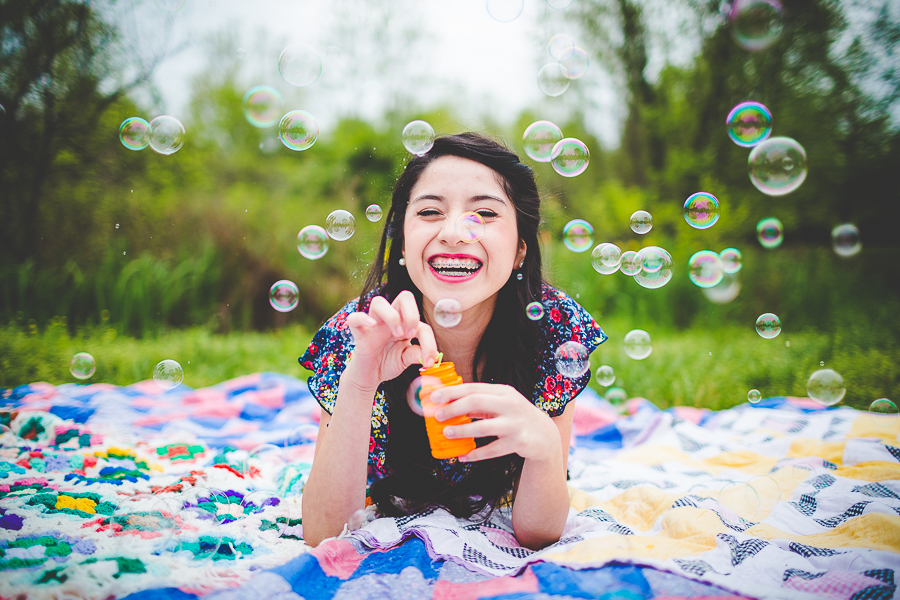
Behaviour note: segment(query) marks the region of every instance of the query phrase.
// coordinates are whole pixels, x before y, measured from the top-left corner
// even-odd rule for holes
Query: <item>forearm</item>
[[[526,459],[516,491],[512,514],[513,527],[516,538],[522,546],[537,550],[558,541],[563,531],[568,516],[569,499],[563,458],[560,451],[551,453],[546,459]]]
[[[372,408],[375,390],[363,389],[355,385],[352,376],[346,372],[341,376],[338,396],[332,416],[317,442],[317,452],[309,478],[304,488],[302,499],[304,540],[314,546],[326,538],[338,535],[354,512],[365,507],[368,451],[371,426]]]

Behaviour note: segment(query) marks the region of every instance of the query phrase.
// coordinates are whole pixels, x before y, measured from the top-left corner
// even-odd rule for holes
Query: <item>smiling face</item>
[[[404,222],[404,257],[410,278],[423,295],[426,312],[431,315],[434,303],[444,298],[452,298],[460,302],[464,311],[493,311],[497,294],[524,258],[526,249],[518,234],[515,207],[505,191],[498,174],[487,166],[471,160],[453,156],[444,156],[435,160],[424,170],[411,191]],[[457,231],[457,219],[466,212],[477,212],[484,221],[484,234],[472,243],[463,242]]]

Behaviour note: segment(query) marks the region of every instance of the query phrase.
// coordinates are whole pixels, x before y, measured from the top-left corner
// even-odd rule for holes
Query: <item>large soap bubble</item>
[[[526,315],[529,319],[533,321],[537,321],[544,317],[544,308],[541,302],[534,301],[530,303],[526,306]]]
[[[757,225],[757,234],[759,242],[764,248],[771,249],[778,247],[783,241],[783,226],[779,219],[770,216],[759,221]]]
[[[648,289],[657,289],[667,284],[672,278],[674,273],[673,266],[673,260],[670,254],[663,248],[654,246],[650,246],[641,249],[638,253],[638,258],[641,263],[641,269],[634,276],[634,280],[640,285]]]
[[[746,50],[753,52],[767,49],[779,39],[783,30],[783,9],[781,3],[777,0],[734,0],[728,15],[728,21],[731,34],[736,43]]]
[[[528,126],[523,135],[523,143],[525,152],[529,157],[538,162],[550,162],[553,148],[563,137],[560,128],[550,121],[537,121]]]
[[[158,363],[154,369],[153,378],[157,385],[167,391],[172,389],[179,385],[183,380],[184,376],[183,367],[176,361],[169,358]]]
[[[760,103],[751,101],[738,104],[730,111],[726,118],[726,124],[729,136],[737,145],[744,147],[753,147],[768,138],[771,132],[772,124],[772,117],[767,107]]]
[[[269,128],[278,123],[282,114],[282,99],[280,93],[275,89],[269,86],[261,85],[249,89],[244,96],[242,102],[243,111],[248,123],[257,128]]]
[[[70,372],[76,379],[83,380],[90,378],[95,373],[96,367],[95,359],[91,354],[84,352],[79,352],[74,355],[70,362]]]
[[[627,332],[624,338],[623,342],[626,355],[635,360],[642,360],[648,357],[652,352],[652,345],[651,338],[648,332],[638,329]]]
[[[365,214],[368,221],[373,222],[377,222],[381,220],[383,215],[383,211],[381,207],[377,204],[372,204],[367,207]]]
[[[587,168],[589,164],[590,156],[589,150],[585,144],[579,140],[574,138],[564,138],[558,142],[553,148],[551,154],[551,165],[556,172],[561,175],[567,177],[574,177],[583,173]]]
[[[613,367],[607,365],[602,365],[597,370],[595,374],[598,383],[606,388],[615,382],[616,378]]]
[[[748,401],[752,404],[756,404],[760,402],[762,397],[760,392],[756,389],[751,389],[748,393]]]
[[[850,257],[856,255],[862,248],[858,228],[852,224],[842,224],[834,228],[831,232],[833,248],[838,255],[844,257]]]
[[[488,14],[495,20],[502,23],[511,22],[520,16],[524,8],[524,0],[486,0],[486,7]]]
[[[185,138],[185,129],[179,120],[170,116],[163,115],[155,118],[150,123],[150,131],[149,144],[154,151],[164,155],[170,155],[176,152],[183,146]]]
[[[741,270],[742,266],[742,254],[737,248],[727,248],[722,250],[719,254],[720,259],[722,263],[724,273],[729,274],[734,274]]]
[[[130,117],[124,121],[120,126],[119,133],[120,140],[125,147],[131,150],[138,151],[148,147],[150,140],[150,124],[145,120],[139,117]]]
[[[797,189],[804,181],[807,175],[807,157],[804,148],[793,139],[786,137],[772,137],[755,146],[748,157],[748,168],[750,179],[754,186],[765,194],[772,196],[779,196],[787,194]]]
[[[560,345],[555,352],[555,358],[557,371],[565,377],[572,378],[578,378],[589,370],[589,354],[587,350],[581,343],[573,341],[567,341]]]
[[[337,241],[345,241],[354,235],[355,231],[355,219],[351,212],[342,209],[338,209],[331,212],[326,218],[326,231],[331,238]]]
[[[287,46],[280,56],[278,62],[278,69],[283,79],[288,83],[296,87],[305,87],[317,81],[322,71],[322,61],[317,51],[309,45],[302,43],[298,43]]]
[[[872,402],[869,408],[869,415],[871,419],[876,425],[886,427],[890,426],[897,422],[899,413],[896,404],[887,398],[881,398]]]
[[[692,227],[696,229],[707,229],[713,226],[719,220],[720,209],[718,199],[712,194],[705,192],[698,192],[688,197],[685,202],[683,208],[683,215],[687,223]]]
[[[780,320],[778,316],[772,313],[764,313],[758,317],[755,327],[758,334],[765,339],[772,339],[776,337],[780,334],[782,329]]]
[[[479,213],[473,212],[464,212],[458,217],[455,224],[456,233],[460,240],[465,243],[474,243],[481,239],[487,229],[483,218]]]
[[[843,378],[836,372],[830,369],[821,369],[814,372],[810,377],[807,384],[807,390],[810,398],[826,406],[832,406],[841,401],[845,394],[846,390]]]
[[[299,290],[295,283],[288,280],[279,280],[272,285],[269,292],[269,298],[270,304],[277,312],[289,312],[296,308],[299,302]]]
[[[648,211],[642,210],[638,210],[633,213],[630,218],[630,227],[635,233],[643,235],[649,232],[652,228],[652,216]]]
[[[621,261],[622,253],[619,247],[611,243],[602,243],[595,247],[592,253],[592,265],[597,272],[606,275],[616,272],[619,268]]]
[[[726,304],[734,300],[739,295],[741,288],[741,284],[737,274],[726,273],[723,276],[722,280],[715,286],[708,288],[701,288],[707,299],[716,304]]]
[[[415,120],[408,123],[404,128],[401,135],[403,145],[410,153],[421,156],[427,153],[433,147],[435,136],[435,132],[432,126],[424,120]]]
[[[298,250],[303,257],[312,260],[319,259],[327,253],[328,247],[328,235],[324,228],[317,225],[308,225],[299,231],[297,246]]]
[[[560,96],[567,90],[570,84],[570,80],[568,70],[563,64],[556,62],[552,62],[544,65],[539,71],[537,80],[539,89],[546,95],[552,97]]]
[[[565,69],[564,76],[571,80],[580,78],[585,74],[589,66],[589,59],[586,51],[579,47],[576,47],[568,58],[559,62]]]
[[[710,288],[718,284],[722,280],[724,273],[722,262],[718,254],[712,251],[706,250],[702,250],[692,255],[689,260],[689,277],[692,282],[699,287],[704,288]]]
[[[444,298],[435,303],[433,310],[433,314],[436,324],[444,328],[453,328],[461,322],[463,315],[463,311],[461,303],[457,300],[452,298]]]
[[[620,269],[622,273],[629,276],[633,276],[640,271],[642,264],[638,252],[632,251],[626,251],[622,253],[620,264]]]
[[[560,34],[553,36],[548,44],[548,52],[551,57],[558,62],[560,62],[570,57],[575,49],[575,42],[571,37],[565,34]]]
[[[627,393],[625,389],[620,387],[611,387],[605,392],[604,399],[617,409],[621,410],[627,400]]]
[[[295,110],[287,113],[283,116],[279,124],[279,136],[284,146],[293,151],[303,151],[308,149],[316,143],[319,131],[318,125],[313,116],[308,112],[301,110]]]
[[[564,227],[563,232],[564,244],[571,251],[579,253],[589,250],[592,244],[594,231],[592,225],[586,221],[581,219],[575,219],[567,223]]]

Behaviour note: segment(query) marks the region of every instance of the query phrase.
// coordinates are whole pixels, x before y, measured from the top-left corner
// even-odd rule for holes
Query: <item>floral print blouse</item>
[[[538,356],[540,377],[530,401],[553,418],[562,414],[567,404],[585,388],[590,378],[590,370],[576,378],[565,377],[556,370],[555,350],[566,341],[580,342],[590,353],[608,337],[587,311],[564,292],[545,284],[542,289],[543,316],[538,322],[542,341]],[[345,305],[318,330],[306,351],[299,359],[300,365],[314,373],[308,379],[308,387],[324,410],[332,415],[338,393],[339,378],[352,355],[354,342],[347,320],[348,315],[357,310],[358,298]],[[389,408],[381,386],[374,397],[369,446],[369,465],[382,475],[390,472],[385,453],[389,431]],[[452,458],[445,460],[434,459],[437,476],[449,482],[459,481],[469,466]]]

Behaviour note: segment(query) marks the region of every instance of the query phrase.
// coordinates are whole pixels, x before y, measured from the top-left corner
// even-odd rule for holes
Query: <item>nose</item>
[[[456,225],[459,217],[462,213],[457,211],[451,211],[443,222],[439,234],[439,241],[448,246],[454,247],[462,243],[458,233]]]

